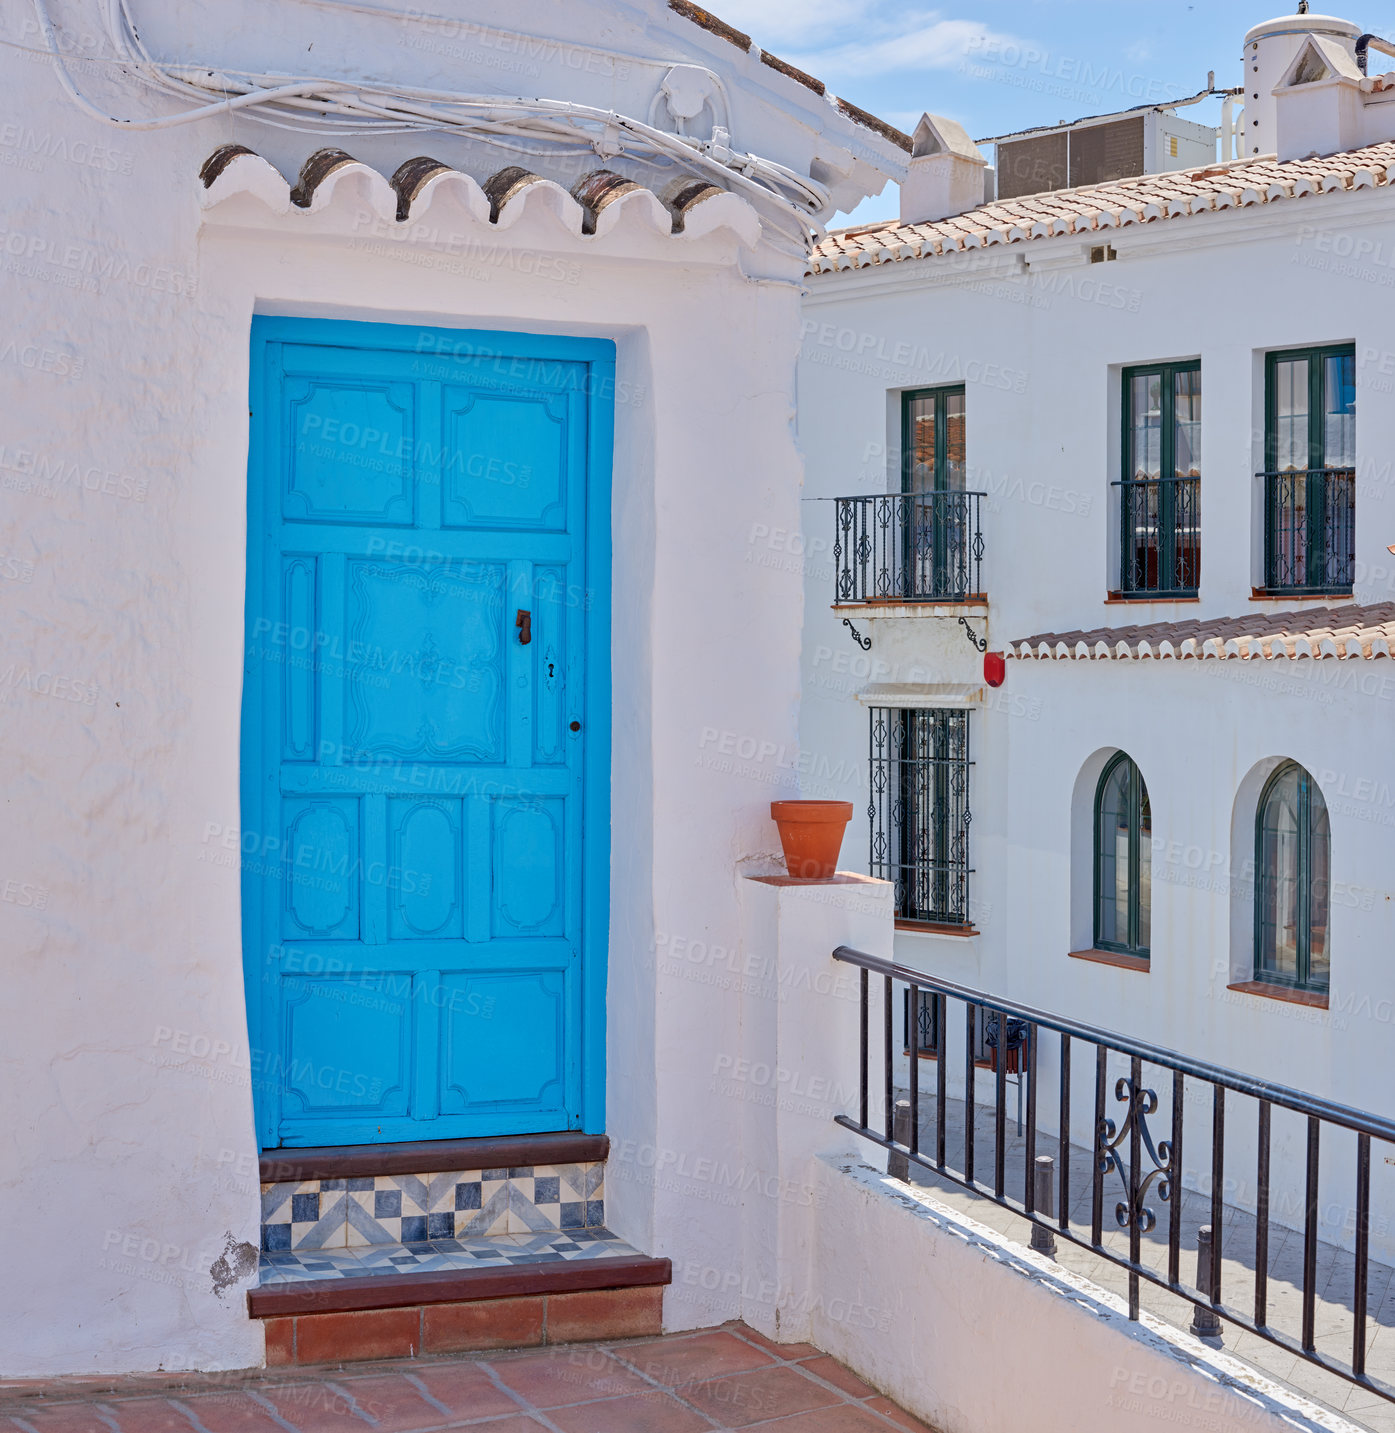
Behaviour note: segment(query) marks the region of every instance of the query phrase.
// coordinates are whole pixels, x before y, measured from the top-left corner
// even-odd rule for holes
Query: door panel
[[[452,333],[442,358],[441,331],[306,320],[260,319],[254,324],[243,789],[244,933],[257,1124],[265,1148],[603,1127],[603,1011],[608,830],[606,818],[610,388],[614,349],[601,341]]]

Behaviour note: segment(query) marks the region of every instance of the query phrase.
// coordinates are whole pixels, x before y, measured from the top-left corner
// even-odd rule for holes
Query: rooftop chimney
[[[913,135],[913,147],[907,175],[900,187],[900,218],[903,223],[923,223],[958,215],[984,203],[984,173],[987,163],[962,126],[952,120],[926,113],[922,115]]]

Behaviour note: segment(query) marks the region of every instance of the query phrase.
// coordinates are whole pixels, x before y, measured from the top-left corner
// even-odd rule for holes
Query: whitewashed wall
[[[969,488],[983,490],[990,648],[1037,633],[1285,609],[1293,603],[1251,601],[1260,561],[1258,471],[1263,465],[1263,354],[1268,349],[1354,341],[1357,354],[1357,602],[1395,599],[1395,485],[1395,349],[1384,330],[1394,272],[1385,243],[1395,198],[1382,189],[1111,230],[1117,261],[1089,264],[1090,236],[1034,241],[949,260],[915,260],[810,280],[800,374],[800,442],[806,456],[806,499],[899,489],[899,391],[966,380]],[[1387,735],[1395,712],[1395,661],[1377,661],[1008,662],[1006,681],[973,716],[972,916],[981,934],[970,938],[897,932],[899,959],[979,988],[1387,1115],[1395,1114],[1386,1068],[1394,1009],[1395,765]],[[832,505],[808,500],[790,564],[805,571],[806,613],[801,749],[810,793],[856,800],[843,863],[866,870],[867,716],[853,698],[871,682],[975,682],[981,661],[952,617],[874,618],[832,610]],[[1325,1012],[1227,991],[1253,959],[1231,912],[1248,891],[1249,816],[1232,831],[1236,797],[1256,765],[1276,757],[1301,761],[1321,784],[1332,821],[1331,1009]],[[1202,361],[1202,573],[1200,602],[1106,605],[1106,590],[1115,585],[1120,367],[1197,356]],[[1123,747],[1142,769],[1153,807],[1152,967],[1146,975],[1066,958],[1088,921],[1089,841],[1073,856],[1071,808],[1080,774],[1096,753]],[[1331,1233],[1351,1228],[1350,1195],[1336,1174],[1324,1218]],[[874,644],[863,654],[840,622],[846,614]],[[1390,1243],[1395,1189],[1387,1189],[1381,1236]],[[1237,1175],[1233,1197],[1253,1200]]]
[[[4,601],[0,765],[8,815],[0,830],[0,931],[7,991],[0,1009],[0,1253],[14,1297],[0,1315],[0,1375],[245,1366],[263,1355],[243,1294],[256,1269],[258,1185],[240,946],[239,871],[223,837],[237,829],[243,622],[249,324],[255,312],[613,337],[619,357],[614,484],[614,754],[608,1125],[620,1157],[608,1191],[612,1227],[642,1249],[684,1260],[724,1236],[729,1213],[688,1194],[664,1197],[643,1174],[655,1151],[734,1144],[741,1103],[694,1099],[693,1032],[735,1050],[739,992],[690,982],[663,955],[675,938],[736,948],[736,865],[773,845],[767,800],[795,789],[792,775],[771,789],[704,765],[705,732],[765,733],[786,750],[796,745],[800,582],[745,562],[744,532],[757,523],[797,528],[800,469],[792,428],[801,264],[744,244],[731,230],[684,241],[631,222],[596,240],[569,231],[551,200],[532,202],[506,232],[476,222],[445,187],[408,243],[373,210],[374,182],[350,174],[315,214],[275,214],[254,196],[233,197],[200,219],[198,167],[218,143],[245,141],[293,176],[318,140],[228,119],[147,135],[105,129],[73,108],[41,56],[5,49],[0,141],[8,194],[0,254],[6,325],[0,337],[0,600]],[[384,52],[349,14],[313,12],[334,48],[320,63],[352,73],[382,62],[417,81],[527,88],[476,24]],[[147,40],[184,56],[232,44],[244,63],[296,62],[285,46],[311,23],[298,8],[278,5],[276,27],[256,29],[266,9],[193,6]],[[626,7],[606,36],[663,57],[735,65],[740,52],[657,5]],[[812,120],[786,126],[757,56],[727,78],[763,144],[785,143],[792,163],[839,153]],[[79,79],[127,114],[147,100],[131,83],[106,84],[95,8],[72,7],[62,39]],[[355,149],[383,171],[425,150],[482,178],[517,157],[406,135]],[[589,97],[612,92],[576,46],[554,45],[543,59]],[[537,4],[510,20],[594,38],[578,8]],[[36,46],[25,3],[6,0],[4,31]]]

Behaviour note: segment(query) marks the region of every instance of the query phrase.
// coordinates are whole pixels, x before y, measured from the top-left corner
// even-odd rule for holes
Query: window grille
[[[1119,590],[1122,594],[1195,595],[1200,581],[1200,450],[1201,382],[1200,364],[1193,362],[1123,370],[1123,471],[1120,483],[1121,559]]]
[[[1355,564],[1355,359],[1353,346],[1269,353],[1266,364],[1266,470],[1258,476],[1265,485],[1265,589],[1271,592],[1345,595],[1352,588]]]
[[[874,708],[871,712],[871,835],[870,874],[894,882],[896,915],[904,921],[963,926],[970,925],[969,890],[970,767],[969,714],[968,710]]]

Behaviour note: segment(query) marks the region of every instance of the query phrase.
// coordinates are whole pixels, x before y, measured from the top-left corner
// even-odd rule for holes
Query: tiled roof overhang
[[[1378,603],[1122,627],[1040,634],[1009,643],[1007,655],[1021,659],[1054,660],[1166,659],[1268,659],[1306,657],[1344,659],[1390,657],[1395,639],[1395,602]]]
[[[1195,170],[1158,174],[988,203],[953,217],[929,223],[904,224],[897,220],[830,233],[813,251],[809,273],[826,273],[1074,234],[1091,234],[1106,240],[1112,230],[1230,209],[1250,209],[1304,196],[1389,187],[1395,180],[1395,142],[1386,142],[1324,157],[1280,162],[1273,155]]]
[[[285,213],[294,208],[315,212],[327,205],[339,180],[355,174],[366,177],[382,217],[402,223],[428,203],[439,185],[454,185],[467,206],[481,222],[507,228],[532,201],[551,203],[575,234],[590,236],[605,234],[622,222],[641,222],[653,230],[692,239],[725,228],[744,244],[754,247],[761,238],[760,220],[754,208],[742,198],[691,175],[677,179],[659,195],[611,171],[599,169],[580,178],[570,190],[516,165],[500,170],[480,182],[464,172],[426,155],[404,161],[389,178],[340,149],[320,149],[304,160],[295,186],[289,184],[275,167],[245,146],[230,143],[214,151],[200,168],[203,207],[210,208],[237,194],[253,194],[275,211]]]

